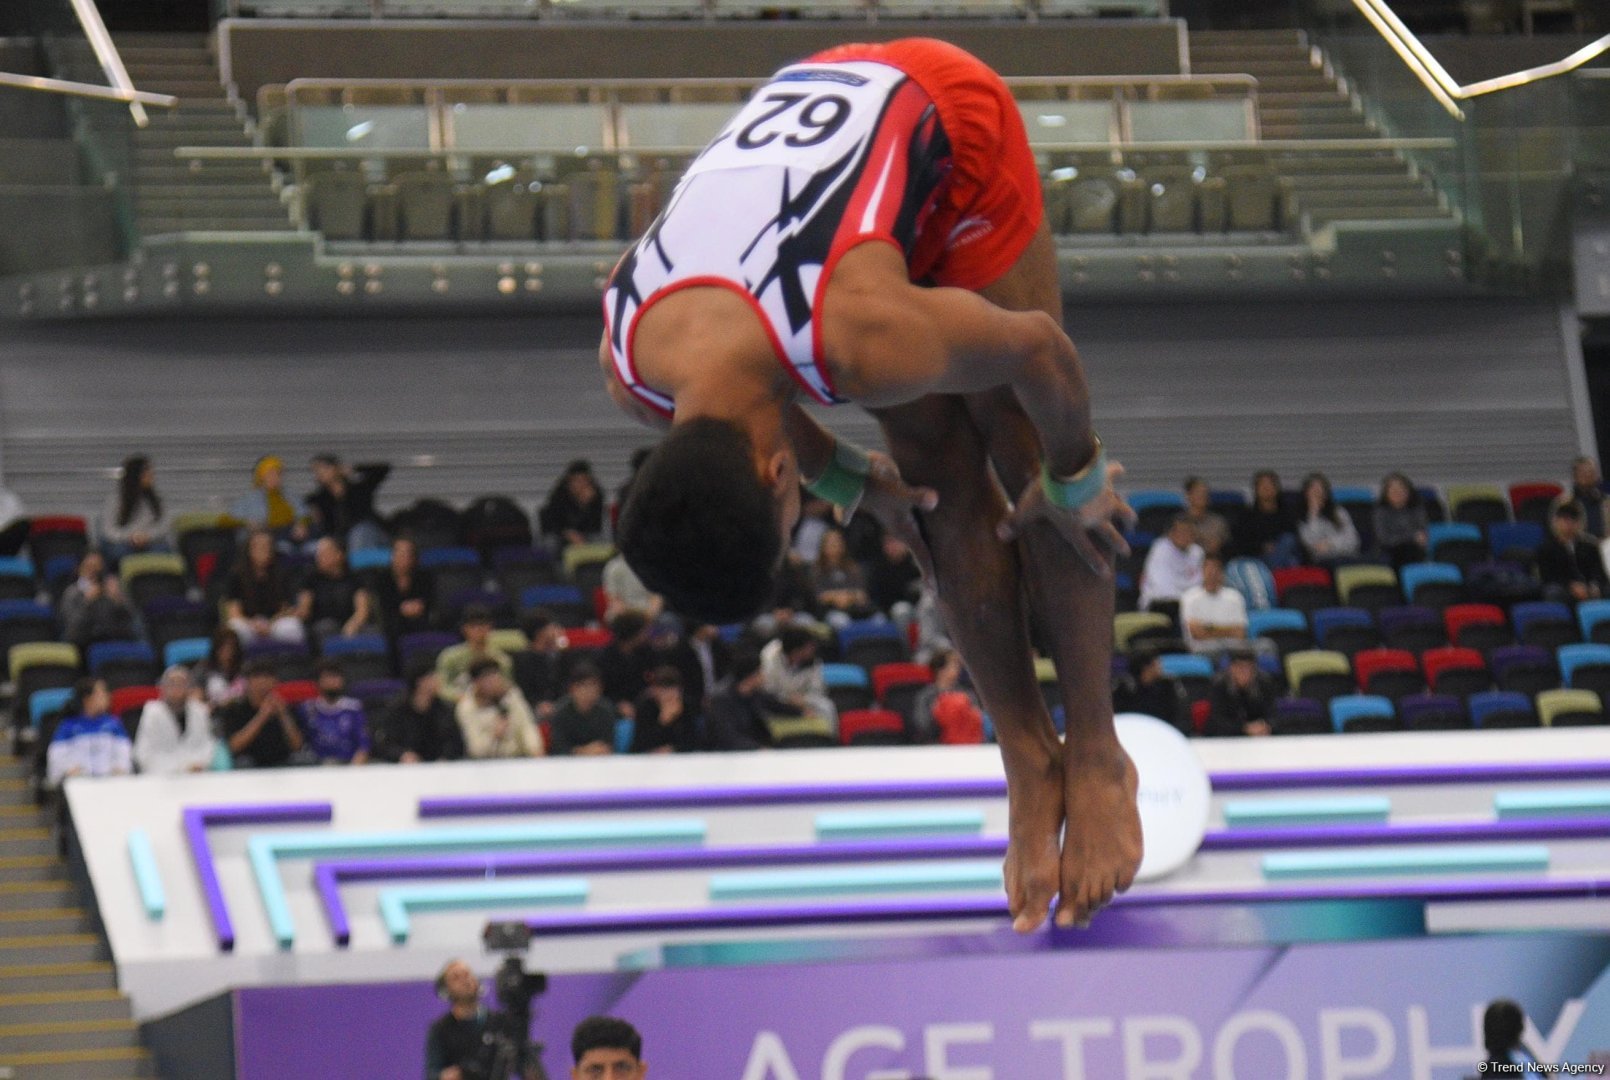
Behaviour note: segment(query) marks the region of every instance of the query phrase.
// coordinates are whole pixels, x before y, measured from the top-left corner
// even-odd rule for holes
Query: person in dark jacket
[[[1537,552],[1537,567],[1546,598],[1570,602],[1577,602],[1604,597],[1610,590],[1610,586],[1598,546],[1583,537],[1584,513],[1579,503],[1568,500],[1559,504],[1553,512],[1551,534]]]
[[[648,674],[662,662],[656,652],[651,637],[652,626],[643,612],[628,609],[617,614],[608,624],[613,639],[598,658],[598,669],[602,677],[603,693],[607,698],[624,706],[622,712],[631,716],[632,705],[648,686]]]
[[[706,742],[709,749],[718,751],[769,749],[775,744],[766,717],[793,711],[764,692],[760,655],[755,649],[743,648],[735,652],[731,664],[731,678],[728,686],[711,697],[706,714]]]
[[[394,641],[404,635],[432,629],[430,606],[434,597],[434,578],[430,571],[419,567],[417,544],[411,536],[399,536],[392,542],[390,565],[374,577],[374,589],[380,622],[387,637]]]
[[[1391,472],[1383,479],[1378,501],[1373,510],[1373,533],[1376,547],[1397,567],[1426,558],[1428,538],[1428,517],[1420,495],[1409,479],[1402,472]]]
[[[615,724],[620,711],[603,694],[603,682],[597,669],[587,662],[579,662],[572,668],[569,679],[569,693],[555,707],[551,720],[552,744],[548,752],[554,756],[574,755],[580,756],[607,755],[614,752]]]
[[[1131,655],[1129,665],[1133,676],[1126,676],[1113,688],[1114,713],[1133,712],[1156,717],[1188,735],[1192,733],[1188,699],[1180,683],[1163,672],[1159,653],[1153,650],[1141,650]]]
[[[374,761],[408,764],[412,763],[462,759],[464,755],[463,738],[452,707],[439,697],[439,678],[431,661],[421,656],[412,664],[408,672],[408,688],[402,697],[382,710],[371,726],[371,754]]]
[[[375,506],[375,492],[390,474],[391,466],[385,462],[347,466],[334,454],[319,454],[309,464],[318,487],[304,499],[317,532],[342,540],[350,550],[386,546],[387,535]]]
[[[1297,538],[1297,519],[1283,501],[1280,479],[1274,471],[1264,470],[1255,474],[1252,480],[1253,499],[1251,505],[1241,512],[1232,529],[1232,551],[1237,555],[1261,559],[1273,568],[1297,565],[1300,554]]]
[[[539,512],[539,533],[556,548],[599,540],[603,535],[604,501],[601,489],[587,461],[579,459],[571,462],[555,485]]]
[[[1247,648],[1238,648],[1230,652],[1228,666],[1214,679],[1209,698],[1210,709],[1208,722],[1204,733],[1211,736],[1265,736],[1271,733],[1270,721],[1278,691],[1273,679],[1259,669],[1254,651]]]
[[[675,667],[666,664],[650,673],[647,690],[639,697],[635,710],[634,734],[630,749],[632,753],[653,753],[692,752],[698,748],[702,723],[688,702],[681,675]]]

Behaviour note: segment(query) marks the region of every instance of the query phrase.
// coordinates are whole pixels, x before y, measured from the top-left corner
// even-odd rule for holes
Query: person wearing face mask
[[[332,661],[323,661],[317,668],[319,697],[305,703],[302,709],[302,723],[312,755],[322,764],[365,764],[370,757],[370,740],[363,705],[356,699],[346,695],[346,677],[340,665]]]

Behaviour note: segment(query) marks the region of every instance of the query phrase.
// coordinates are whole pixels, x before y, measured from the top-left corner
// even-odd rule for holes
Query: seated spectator
[[[459,698],[455,711],[456,719],[462,734],[467,758],[478,759],[539,757],[544,754],[543,737],[523,696],[511,684],[503,668],[494,657],[485,657],[474,662],[469,671],[468,690]]]
[[[231,575],[225,589],[225,621],[244,645],[268,639],[296,643],[305,642],[305,629],[296,609],[297,595],[289,576],[282,566],[275,549],[273,534],[266,529],[253,529],[248,539],[244,558]]]
[[[273,540],[299,544],[308,538],[308,512],[300,500],[286,494],[283,487],[283,461],[275,455],[265,455],[255,463],[253,471],[253,491],[236,500],[230,514],[253,530],[266,529]]]
[[[1360,539],[1350,515],[1337,505],[1333,497],[1330,483],[1324,475],[1316,472],[1308,475],[1303,483],[1304,516],[1298,527],[1300,541],[1312,562],[1329,563],[1350,559],[1358,555],[1360,548]]]
[[[714,751],[770,749],[774,744],[767,716],[787,712],[787,707],[766,695],[760,653],[751,649],[740,649],[734,654],[731,664],[731,678],[725,688],[711,695],[706,715],[706,747]]]
[[[761,635],[769,637],[785,625],[815,626],[820,625],[813,615],[816,603],[816,594],[810,566],[791,550],[786,554],[778,572],[775,591],[768,611],[755,619],[753,626]]]
[[[822,665],[818,657],[818,640],[812,632],[796,626],[786,626],[781,629],[778,639],[766,644],[761,653],[764,688],[768,694],[802,714],[824,718],[833,729],[837,728],[837,710],[827,693]]]
[[[642,611],[652,622],[659,619],[664,609],[663,598],[649,590],[627,563],[624,556],[617,554],[606,563],[603,573],[602,584],[606,599],[605,618],[606,623],[622,612],[628,610]]]
[[[840,625],[872,615],[874,610],[867,592],[864,572],[851,556],[843,529],[832,528],[823,535],[812,575],[815,588],[815,607],[832,623]]]
[[[432,573],[419,566],[417,543],[410,537],[401,535],[392,542],[390,565],[375,585],[377,609],[381,625],[388,638],[395,640],[407,634],[429,631],[432,627],[430,605],[434,595],[434,579]]]
[[[1584,518],[1583,525],[1586,533],[1597,538],[1605,538],[1605,516],[1604,511],[1605,493],[1598,464],[1591,458],[1583,456],[1575,459],[1572,464],[1572,482],[1570,498],[1582,507]]]
[[[200,690],[195,686],[187,669],[176,665],[165,670],[159,682],[160,698],[146,703],[142,709],[132,755],[141,773],[171,775],[207,771],[211,766],[217,749],[211,726],[211,715]]]
[[[702,711],[716,687],[730,673],[731,653],[727,644],[722,638],[720,628],[714,624],[701,623],[693,625],[683,639],[680,647],[670,650],[669,655],[683,674],[685,696],[697,709]]]
[[[118,489],[107,499],[99,525],[103,551],[114,566],[125,555],[137,552],[170,550],[167,535],[168,523],[162,501],[155,487],[154,469],[149,459],[141,454],[126,458],[120,469]]]
[[[326,535],[315,546],[315,568],[302,585],[297,604],[297,613],[319,641],[337,636],[348,638],[377,631],[373,624],[373,604],[368,590],[363,588],[348,566],[345,550],[339,540]]]
[[[245,681],[242,669],[243,661],[243,649],[238,635],[226,625],[218,627],[212,637],[208,656],[197,664],[194,670],[194,679],[201,689],[206,703],[215,709],[241,697],[245,691]]]
[[[895,621],[903,625],[911,621],[921,595],[922,573],[914,554],[904,541],[892,533],[886,531],[881,540],[879,550],[867,571],[867,592],[871,602],[877,610],[887,613]]]
[[[1389,559],[1394,567],[1399,568],[1408,563],[1425,560],[1427,553],[1429,520],[1421,497],[1409,479],[1402,472],[1391,472],[1383,479],[1377,504],[1373,509],[1373,530],[1375,542],[1382,555]]]
[[[558,550],[570,545],[597,541],[603,537],[603,516],[604,502],[601,490],[587,461],[578,459],[570,463],[551,491],[539,512],[539,534]]]
[[[361,702],[346,694],[347,681],[344,670],[336,660],[323,660],[318,666],[316,673],[319,696],[302,705],[302,724],[312,756],[320,764],[365,764],[370,757],[370,738],[364,708]]]
[[[1238,592],[1226,584],[1223,560],[1215,556],[1206,556],[1202,564],[1202,582],[1184,591],[1180,604],[1180,624],[1191,651],[1216,655],[1231,647],[1245,643],[1247,639],[1248,618],[1245,600]]]
[[[818,559],[822,539],[826,533],[835,527],[834,507],[829,501],[803,492],[799,521],[794,531],[791,550],[803,564],[812,564]]]
[[[615,722],[620,713],[604,695],[605,683],[598,669],[585,661],[574,665],[568,680],[568,694],[556,704],[550,723],[553,745],[550,752],[556,755],[596,756],[614,753]]]
[[[934,677],[932,683],[922,689],[914,699],[909,727],[914,742],[925,743],[956,741],[969,732],[953,732],[951,740],[944,738],[946,726],[956,728],[958,697],[976,711],[978,706],[976,696],[964,684],[965,669],[960,654],[952,649],[942,649],[935,652],[928,662]],[[982,720],[979,716],[979,738],[970,741],[982,741]]]
[[[523,626],[529,641],[528,648],[511,656],[514,680],[539,720],[549,719],[558,699],[564,694],[568,643],[564,628],[553,614],[543,609],[537,609],[523,617]]]
[[[1583,536],[1584,513],[1580,505],[1571,500],[1563,500],[1555,507],[1551,520],[1551,533],[1537,552],[1537,567],[1545,598],[1573,603],[1604,597],[1610,588],[1599,547]]]
[[[1195,542],[1195,529],[1188,517],[1182,513],[1174,517],[1166,535],[1153,543],[1144,562],[1141,578],[1138,605],[1142,610],[1154,609],[1154,605],[1177,604],[1185,591],[1201,582],[1204,553],[1200,545]]]
[[[104,681],[85,677],[75,684],[73,696],[62,720],[56,726],[46,753],[46,786],[55,789],[70,777],[99,777],[125,775],[132,773],[132,755],[130,741],[122,721],[110,712],[110,694]]]
[[[319,533],[339,540],[350,550],[385,547],[388,535],[375,508],[375,493],[390,473],[391,465],[382,463],[347,466],[334,454],[319,454],[312,459],[310,467],[317,486],[304,500],[313,528]]]
[[[1296,520],[1284,503],[1280,480],[1275,471],[1263,470],[1254,475],[1252,483],[1253,497],[1251,505],[1242,512],[1232,530],[1232,547],[1237,555],[1261,559],[1272,568],[1291,567],[1300,560]]]
[[[236,768],[286,766],[301,755],[304,747],[304,736],[289,707],[277,693],[278,678],[273,664],[265,659],[248,663],[245,670],[245,694],[218,709],[216,715],[222,735],[226,740]]]
[[[27,516],[25,507],[20,497],[8,488],[0,485],[0,556],[13,557],[19,554],[27,541],[32,520]]]
[[[698,750],[701,720],[687,703],[681,676],[675,667],[667,665],[658,668],[650,675],[647,688],[636,704],[633,740],[630,749],[632,753],[683,753]]]
[[[463,736],[452,707],[439,697],[439,678],[434,666],[421,657],[408,670],[407,690],[402,697],[385,708],[371,725],[371,756],[377,761],[405,764],[460,759],[464,756]]]
[[[1134,674],[1121,677],[1113,689],[1114,713],[1134,712],[1160,719],[1187,735],[1192,733],[1187,696],[1178,681],[1163,673],[1159,652],[1152,650],[1138,650],[1129,656],[1129,669]]]
[[[613,639],[599,657],[598,670],[601,676],[603,696],[620,704],[622,715],[632,715],[632,705],[648,686],[648,674],[661,663],[651,639],[651,626],[643,611],[627,610],[615,616],[608,624]]]
[[[1210,712],[1205,734],[1212,736],[1268,736],[1271,732],[1270,721],[1278,691],[1273,678],[1260,670],[1253,652],[1246,647],[1238,647],[1229,652],[1229,662],[1224,671],[1215,677],[1210,694]]]
[[[81,559],[77,579],[63,592],[59,609],[65,639],[83,650],[95,642],[126,640],[135,638],[135,617],[131,606],[122,591],[118,578],[106,571],[105,561],[100,553],[92,549]]]
[[[1185,514],[1192,524],[1196,543],[1202,547],[1205,554],[1211,556],[1221,556],[1225,551],[1230,541],[1230,527],[1225,518],[1211,509],[1211,491],[1206,481],[1199,477],[1193,476],[1186,479],[1183,486],[1186,508]]]
[[[463,610],[461,628],[465,641],[444,650],[438,657],[437,670],[440,680],[440,695],[450,703],[455,703],[466,693],[472,678],[471,669],[483,660],[490,660],[497,664],[507,678],[513,678],[513,664],[511,658],[500,648],[492,644],[490,639],[494,624],[492,612],[482,605],[469,605]]]

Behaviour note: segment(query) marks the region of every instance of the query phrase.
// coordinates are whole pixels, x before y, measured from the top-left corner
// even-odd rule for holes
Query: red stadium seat
[[[1191,702],[1191,718],[1194,732],[1199,735],[1204,732],[1211,714],[1211,702],[1206,699]]]
[[[903,721],[899,714],[889,710],[871,709],[846,711],[839,717],[839,732],[841,742],[846,745],[888,745],[901,744],[906,741]]]
[[[1451,646],[1426,651],[1421,658],[1427,681],[1434,693],[1465,697],[1491,688],[1491,680],[1484,657],[1475,649]]]
[[[880,703],[884,701],[886,693],[892,687],[911,684],[924,685],[932,682],[932,672],[928,666],[915,663],[888,663],[875,666],[871,672],[871,680],[875,696]]]
[[[611,632],[607,629],[601,628],[587,628],[583,627],[567,629],[565,635],[569,648],[587,650],[602,649],[608,646],[613,640]]]
[[[1444,610],[1444,619],[1450,641],[1462,646],[1479,648],[1492,646],[1478,645],[1475,641],[1465,642],[1460,635],[1469,628],[1490,628],[1483,630],[1472,630],[1472,638],[1480,637],[1484,640],[1495,637],[1492,627],[1496,627],[1502,640],[1496,640],[1496,644],[1507,643],[1508,636],[1506,619],[1503,610],[1494,604],[1454,604]]]
[[[112,692],[110,699],[110,712],[119,716],[132,709],[138,708],[151,701],[156,700],[160,697],[160,690],[155,686],[142,685],[124,687]]]
[[[297,705],[314,699],[320,695],[316,682],[309,680],[294,680],[280,683],[275,691],[287,705]]]
[[[1309,613],[1322,608],[1336,606],[1336,594],[1331,573],[1326,568],[1302,566],[1278,569],[1272,573],[1281,607],[1297,609]]]
[[[1560,484],[1549,482],[1531,482],[1510,484],[1508,494],[1516,521],[1533,521],[1546,526],[1548,521],[1548,509],[1552,502],[1565,491]]]
[[[41,535],[47,533],[69,533],[79,535],[87,535],[87,522],[83,517],[63,515],[35,517],[31,519],[29,529],[30,535]]]
[[[1393,699],[1422,690],[1424,685],[1419,673],[1419,666],[1413,654],[1405,650],[1381,648],[1360,651],[1354,657],[1354,671],[1360,690],[1367,694],[1379,694]]]

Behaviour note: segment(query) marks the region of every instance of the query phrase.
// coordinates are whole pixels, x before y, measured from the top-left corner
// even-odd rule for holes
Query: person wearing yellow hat
[[[232,508],[232,515],[250,528],[266,528],[279,540],[289,540],[299,543],[307,538],[308,513],[301,500],[285,491],[283,485],[283,459],[270,453],[259,458],[253,466],[253,490],[239,498]]]

